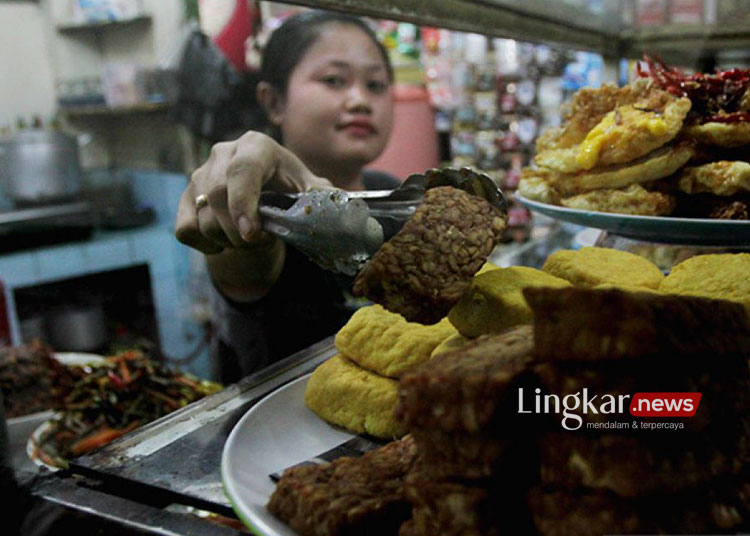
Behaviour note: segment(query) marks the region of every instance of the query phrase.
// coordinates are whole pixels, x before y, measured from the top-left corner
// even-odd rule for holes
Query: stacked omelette
[[[525,198],[574,209],[652,216],[673,216],[727,219],[748,219],[750,201],[750,72],[741,78],[734,71],[709,75],[685,76],[658,63],[651,62],[649,73],[622,88],[607,84],[598,89],[585,88],[576,93],[563,112],[563,125],[545,131],[537,141],[534,165],[523,170],[519,191]]]

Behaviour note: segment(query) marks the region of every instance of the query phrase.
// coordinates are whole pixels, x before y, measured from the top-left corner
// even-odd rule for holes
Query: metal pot
[[[81,192],[82,183],[77,140],[73,137],[58,131],[46,130],[26,130],[18,133],[12,138],[0,144],[0,181],[8,198],[18,205],[35,205],[71,199]]]
[[[97,304],[85,306],[67,306],[48,312],[46,321],[49,342],[56,351],[97,351],[107,342],[108,337],[105,314],[102,306]]]

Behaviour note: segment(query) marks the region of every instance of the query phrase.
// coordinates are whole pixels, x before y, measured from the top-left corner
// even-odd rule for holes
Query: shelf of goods
[[[604,1],[598,10],[574,6],[571,2],[535,0],[516,1],[512,0],[454,0],[450,2],[439,0],[383,0],[377,3],[366,0],[294,0],[290,3],[424,25],[526,41],[566,46],[579,50],[593,51],[612,58],[626,57],[639,59],[644,51],[660,53],[669,61],[678,63],[680,59],[694,61],[707,51],[712,53],[732,49],[746,49],[750,43],[750,31],[747,24],[730,24],[717,22],[713,24],[669,24],[655,28],[633,28],[624,22],[619,2]]]

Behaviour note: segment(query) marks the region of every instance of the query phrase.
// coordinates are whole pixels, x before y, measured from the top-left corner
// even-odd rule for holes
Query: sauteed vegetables
[[[107,358],[107,362],[76,382],[61,401],[59,415],[49,422],[49,426],[39,439],[35,454],[46,464],[66,468],[68,459],[82,455],[106,444],[132,430],[221,389],[219,384],[199,379],[171,369],[161,363],[151,360],[140,351],[130,350]]]

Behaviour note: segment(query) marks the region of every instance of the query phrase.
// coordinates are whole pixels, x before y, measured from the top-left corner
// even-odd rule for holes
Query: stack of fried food
[[[520,534],[590,536],[611,533],[735,533],[750,530],[750,316],[750,254],[701,255],[681,262],[666,277],[650,262],[626,252],[596,248],[561,250],[550,256],[542,270],[485,266],[448,318],[456,330],[435,347],[428,358],[414,341],[427,339],[417,334],[411,342],[389,342],[375,334],[391,329],[382,309],[365,309],[341,334],[340,347],[353,354],[369,349],[354,359],[381,372],[395,371],[396,424],[405,437],[358,459],[344,458],[329,465],[297,467],[286,470],[267,508],[303,536],[325,534],[478,535]],[[694,416],[669,419],[631,416],[628,397],[640,392],[703,393]],[[372,363],[397,348],[421,357],[415,361],[387,358],[378,366]],[[563,399],[570,394],[580,402],[564,415]],[[605,394],[624,402],[622,407],[601,406]],[[562,405],[558,412],[543,398],[555,394]],[[536,398],[553,410],[534,411]],[[582,400],[585,388],[596,412]],[[332,404],[354,406],[331,395]],[[522,388],[524,413],[519,412]]]
[[[517,534],[572,535],[733,532],[750,529],[750,426],[750,377],[746,362],[750,351],[750,321],[742,305],[725,301],[616,289],[568,288],[530,288],[524,291],[534,316],[534,327],[520,326],[500,334],[480,337],[457,351],[440,355],[401,378],[399,412],[417,444],[418,459],[405,479],[404,494],[412,504],[412,519],[402,526],[401,535]],[[607,414],[584,409],[580,401],[584,387],[592,397],[632,395],[639,391],[704,393],[696,417],[676,419],[684,424],[684,430],[633,429],[627,403],[623,413]],[[579,405],[569,411],[581,418],[582,426],[574,431],[561,427],[562,413],[535,411],[534,397],[553,394],[560,398],[578,393]],[[665,419],[639,419],[639,423],[663,423]]]
[[[569,289],[551,290],[529,289],[524,293],[534,312],[534,373],[540,381],[542,391],[564,397],[588,389],[589,397],[600,396],[593,406],[599,413],[581,405],[571,411],[581,418],[581,428],[572,432],[558,427],[538,435],[539,483],[528,491],[528,505],[540,534],[671,533],[735,533],[750,529],[750,375],[747,370],[750,353],[750,319],[741,304],[721,300],[612,289]],[[631,398],[624,399],[624,407],[613,414],[604,413],[603,392],[616,398],[637,393],[703,393],[694,417],[657,418],[634,418],[628,409]],[[675,424],[675,429],[657,428],[666,424]]]
[[[305,393],[305,404],[324,420],[358,434],[366,434],[380,438],[391,439],[404,436],[404,425],[396,420],[393,413],[397,400],[398,379],[407,371],[428,360],[436,347],[443,341],[457,332],[446,318],[433,325],[424,325],[407,321],[399,315],[388,311],[378,304],[360,308],[336,335],[335,344],[339,354],[325,362],[316,369],[308,382]]]
[[[711,74],[686,75],[646,56],[648,70],[632,83],[620,88],[610,85],[578,91],[563,111],[563,125],[546,130],[537,141],[534,165],[523,170],[519,191],[525,198],[575,209],[652,216],[672,215],[686,217],[732,219],[747,219],[750,205],[750,70],[734,70]]]

